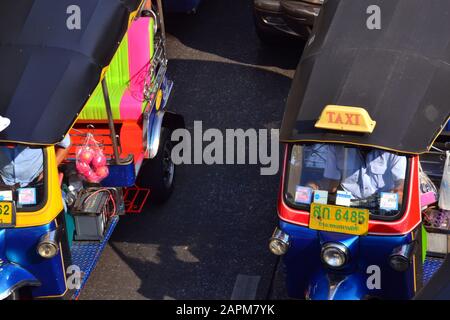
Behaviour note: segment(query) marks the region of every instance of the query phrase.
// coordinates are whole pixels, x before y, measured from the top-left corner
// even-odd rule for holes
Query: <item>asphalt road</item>
[[[257,286],[256,299],[272,297],[269,293],[277,260],[268,250],[267,241],[276,223],[276,202],[280,176],[260,176],[259,165],[182,165],[177,168],[176,189],[171,199],[161,207],[148,205],[142,214],[122,217],[101,259],[82,294],[80,299],[231,299],[238,277],[251,276]],[[171,109],[185,116],[187,127],[192,130],[194,120],[202,120],[204,128],[216,128],[223,130],[230,128],[279,128],[292,77],[301,52],[300,46],[266,47],[261,45],[253,30],[251,0],[205,0],[195,15],[170,16],[166,18],[168,34],[169,74],[176,84],[170,105]]]

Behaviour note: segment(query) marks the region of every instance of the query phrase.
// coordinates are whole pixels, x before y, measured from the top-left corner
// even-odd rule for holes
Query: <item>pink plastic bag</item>
[[[99,183],[109,175],[109,170],[107,166],[107,161],[102,149],[99,144],[91,133],[88,133],[84,142],[83,141],[83,145],[78,147],[76,153],[76,168],[78,172],[87,182],[92,183]]]

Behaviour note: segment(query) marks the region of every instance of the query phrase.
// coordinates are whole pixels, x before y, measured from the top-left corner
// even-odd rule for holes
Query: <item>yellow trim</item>
[[[417,283],[416,266],[416,257],[414,253],[413,258],[413,276],[414,292],[418,291],[417,290]],[[413,241],[415,241],[415,231],[411,232],[412,240]]]
[[[431,144],[428,148],[429,151],[433,145],[438,138],[443,132],[445,130],[446,126],[450,121],[450,115],[444,123],[441,129],[437,135],[436,135]]]
[[[372,120],[368,112],[364,108],[347,106],[327,105],[322,112],[320,117],[314,126],[317,128],[351,132],[372,133],[376,125],[376,121]]]
[[[47,197],[46,202],[40,210],[33,212],[17,212],[16,221],[16,227],[20,228],[38,226],[47,224],[51,222],[60,214],[63,209],[62,195],[59,181],[57,164],[56,163],[56,156],[54,146],[48,146],[43,151],[46,155],[46,165],[47,173],[46,177]]]
[[[59,295],[43,296],[33,297],[36,299],[46,299],[59,298],[65,296],[68,290],[67,285],[66,288],[64,292],[65,293],[63,293]]]
[[[141,10],[146,0],[141,0],[141,2],[137,9],[137,10],[134,11],[130,13],[129,21],[129,25],[128,25],[129,27],[133,19],[135,19],[137,15]]]
[[[417,283],[416,266],[416,258],[414,253],[413,258],[413,276],[414,290],[414,294],[417,290]]]
[[[109,65],[105,67],[104,67],[101,72],[100,79],[99,85],[100,84],[102,80],[106,77],[106,74],[109,69]],[[89,100],[91,97],[88,99]],[[92,94],[91,95],[92,97]]]
[[[156,100],[155,107],[157,111],[160,109],[162,101],[163,95],[163,93],[161,89],[159,89],[156,96]]]

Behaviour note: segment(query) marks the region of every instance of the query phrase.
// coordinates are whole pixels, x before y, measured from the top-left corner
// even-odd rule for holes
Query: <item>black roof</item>
[[[450,1],[446,0],[328,0],[323,7],[298,67],[289,96],[280,134],[281,141],[290,142],[320,141],[366,145],[408,153],[421,153],[428,150],[450,115]],[[377,123],[373,134],[362,134],[347,132],[333,132],[313,127],[326,105],[335,105],[363,107]],[[368,29],[367,21],[374,11],[368,14],[368,7],[378,5],[381,21],[381,29]]]
[[[0,1],[0,115],[11,119],[11,125],[4,131],[0,133],[0,140],[36,144],[53,144],[59,142],[67,132],[100,80],[102,69],[109,64],[119,45],[128,27],[130,13],[136,10],[142,1],[140,0],[20,0],[18,1]],[[67,25],[67,21],[73,12],[69,6],[79,6],[81,17],[81,28],[72,30]]]

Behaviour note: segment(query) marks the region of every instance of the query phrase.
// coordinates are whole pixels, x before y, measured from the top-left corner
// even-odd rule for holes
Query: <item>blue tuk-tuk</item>
[[[182,116],[168,111],[168,102],[173,84],[166,76],[167,62],[162,4],[159,0],[150,5],[146,0],[71,0],[43,1],[25,0],[20,2],[4,1],[0,3],[0,157],[0,299],[28,299],[66,297],[77,299],[95,267],[121,215],[140,212],[147,199],[163,202],[168,199],[174,188],[175,168],[171,158],[171,131],[185,125]],[[83,160],[86,167],[97,175],[104,173],[103,180],[91,181],[79,169],[80,149],[91,157]],[[71,138],[72,146],[62,153],[55,149],[68,134]],[[28,181],[25,177],[28,169],[37,167],[40,171]],[[85,144],[88,136],[95,140],[97,149]],[[94,165],[94,151],[99,160],[102,164]],[[12,154],[11,162],[5,161],[5,155]],[[16,166],[21,155],[21,166]]]
[[[429,225],[424,223],[426,215],[449,216],[448,208],[438,202],[438,195],[449,191],[445,184],[438,190],[443,176],[445,153],[450,150],[449,134],[443,131],[450,115],[450,53],[448,49],[450,21],[448,17],[450,2],[443,0],[430,5],[418,0],[376,1],[327,0],[324,4],[295,75],[283,120],[280,137],[285,147],[284,167],[278,203],[279,224],[270,241],[270,251],[282,257],[289,296],[301,299],[337,300],[362,299],[412,299],[439,267],[446,256],[448,233],[442,238],[445,251],[430,250],[432,244],[438,241]],[[429,155],[434,156],[433,163],[426,162]],[[439,228],[449,228],[442,223]]]

